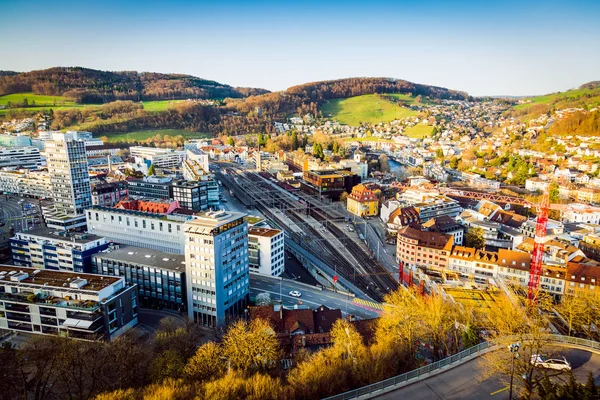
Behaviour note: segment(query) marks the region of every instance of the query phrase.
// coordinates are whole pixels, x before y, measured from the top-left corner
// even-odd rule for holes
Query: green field
[[[142,101],[143,107],[146,111],[151,112],[157,112],[166,110],[182,100],[161,100],[159,101]]]
[[[402,133],[406,136],[410,138],[414,138],[421,139],[432,136],[434,127],[426,125],[420,123],[408,128]]]
[[[408,94],[394,93],[390,94],[384,94],[381,96],[386,97],[390,97],[403,102],[408,105],[424,105],[431,104],[433,103],[425,98],[422,98],[420,103],[416,103],[416,97],[414,97]]]
[[[395,120],[418,115],[418,112],[397,105],[375,94],[351,97],[346,99],[336,99],[328,101],[322,108],[323,115],[328,118],[331,118],[342,124],[357,126],[362,122],[371,123],[388,122]]]
[[[523,99],[525,101],[530,101],[527,103],[519,104],[514,106],[514,109],[518,110],[522,110],[537,104],[555,104],[561,108],[566,108],[570,106],[577,106],[577,103],[583,102],[589,106],[596,106],[600,105],[600,88],[596,88],[592,89],[588,88],[576,89],[564,92],[532,97]]]
[[[163,135],[178,136],[180,135],[187,139],[202,138],[210,137],[211,135],[207,133],[192,132],[180,129],[159,129],[157,130],[149,130],[137,131],[126,133],[108,133],[96,134],[95,136],[101,137],[106,136],[109,143],[125,142],[142,141],[157,135],[165,136]]]
[[[10,102],[14,105],[21,104],[26,98],[30,107],[35,103],[35,106],[41,106],[45,107],[50,106],[68,106],[75,107],[79,106],[75,102],[68,100],[62,96],[57,96],[41,95],[30,93],[17,93],[1,96],[0,97],[0,105],[6,105]]]

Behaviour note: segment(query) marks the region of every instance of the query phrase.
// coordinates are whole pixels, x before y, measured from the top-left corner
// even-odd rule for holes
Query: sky
[[[472,95],[534,95],[566,90],[600,78],[600,0],[544,1],[434,1],[430,0],[360,1],[211,1],[152,0],[138,1],[76,1],[0,0],[0,70],[26,71],[57,66],[78,66],[112,71],[129,70],[189,74],[231,85],[281,90],[301,83],[350,77],[390,77],[466,91]]]

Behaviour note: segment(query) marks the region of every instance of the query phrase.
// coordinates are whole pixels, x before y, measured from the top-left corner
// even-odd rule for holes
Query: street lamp
[[[511,372],[510,383],[509,396],[509,400],[513,400],[512,392],[513,394],[513,386],[514,364],[514,360],[520,356],[519,354],[519,350],[521,346],[521,342],[516,342],[518,343],[513,343],[508,346],[508,350],[510,351],[511,355]]]

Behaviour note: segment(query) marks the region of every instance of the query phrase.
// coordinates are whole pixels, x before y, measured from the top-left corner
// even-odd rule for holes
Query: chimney
[[[280,316],[280,320],[283,320],[283,306],[281,302],[280,303],[279,312]]]

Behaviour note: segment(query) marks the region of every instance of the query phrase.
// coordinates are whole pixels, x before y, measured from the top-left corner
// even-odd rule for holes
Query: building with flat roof
[[[130,149],[130,155],[140,161],[144,162],[148,166],[153,165],[160,168],[179,168],[187,156],[187,152],[166,148],[147,147],[139,146],[132,146]]]
[[[174,181],[172,184],[172,196],[179,204],[181,208],[193,211],[200,211],[208,209],[208,191],[206,181]]]
[[[115,205],[120,201],[128,197],[127,184],[123,181],[111,182],[101,183],[93,185],[91,189],[92,205],[107,206],[107,207]]]
[[[0,147],[0,169],[5,168],[19,169],[23,168],[28,169],[37,169],[42,166],[42,160],[39,149],[35,147],[28,146],[24,147]]]
[[[138,320],[137,290],[135,285],[128,285],[123,278],[60,271],[44,270],[15,266],[0,265],[0,329],[36,334],[64,336],[76,339],[91,340],[111,340],[118,337],[137,324]]]
[[[149,306],[166,307],[174,310],[183,311],[187,309],[185,305],[187,301],[185,273],[185,256],[171,254],[149,249],[132,246],[115,246],[92,256],[92,272],[97,274],[113,276],[124,277],[127,283],[136,284],[138,289],[140,305]]]
[[[127,180],[128,190],[129,197],[135,197],[155,199],[171,199],[171,185],[172,179],[167,177],[148,176],[142,179]]]
[[[248,245],[248,229],[242,213],[220,211],[218,212],[208,212],[189,221],[185,225],[185,241],[186,273],[188,316],[196,322],[203,325],[213,327],[222,327],[234,319],[243,316],[249,301],[249,268]]]
[[[89,173],[84,139],[77,139],[79,132],[74,133],[53,133],[50,140],[45,142],[48,167],[55,210],[44,215],[48,226],[55,229],[67,230],[85,226],[84,210],[92,205]]]
[[[280,276],[283,272],[285,268],[284,241],[284,234],[282,230],[269,228],[250,227],[248,230],[248,243],[249,263],[250,271],[262,274],[274,276]]]
[[[73,272],[91,272],[91,258],[93,254],[108,248],[109,242],[106,238],[97,236],[93,234],[72,233],[44,228],[40,228],[24,232],[18,232],[10,239],[13,262],[17,265],[35,268],[57,270]]]
[[[35,198],[46,198],[51,197],[51,187],[50,176],[47,171],[38,171],[28,170],[5,171],[0,171],[0,192],[4,193],[15,194]]]
[[[117,243],[147,248],[173,254],[184,254],[185,241],[183,229],[184,222],[193,217],[189,215],[173,214],[164,214],[132,210],[94,206],[86,211],[88,232],[105,237]]]

